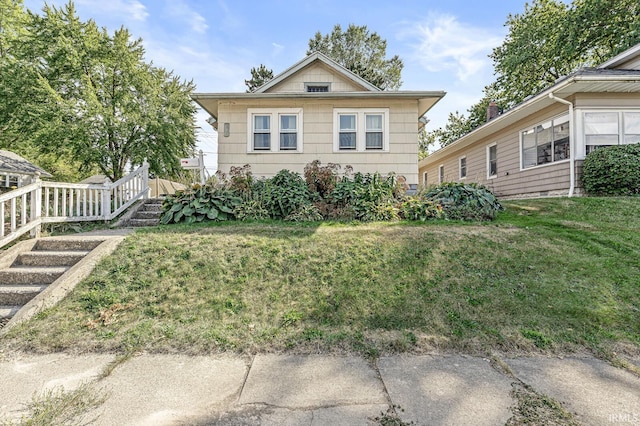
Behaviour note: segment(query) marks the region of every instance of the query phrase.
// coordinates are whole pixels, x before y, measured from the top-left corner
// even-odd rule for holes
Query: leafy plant
[[[428,188],[417,195],[424,200],[432,202],[442,206],[442,217],[451,220],[493,220],[499,211],[503,208],[493,193],[484,186],[473,183],[469,184],[451,182],[441,184],[437,186]]]
[[[431,219],[437,219],[441,217],[443,213],[442,206],[430,200],[424,200],[415,197],[411,197],[401,203],[399,211],[400,217],[407,220],[418,221],[425,221]]]
[[[338,175],[337,173],[340,168],[339,164],[329,163],[322,167],[320,160],[315,160],[305,166],[304,172],[305,180],[311,193],[323,198],[327,197],[335,187],[338,180]]]
[[[201,222],[205,219],[218,221],[231,220],[235,218],[234,209],[241,203],[242,199],[238,197],[231,191],[225,189],[207,185],[203,186],[199,185],[194,185],[191,190],[177,191],[174,196],[169,196],[163,201],[161,223],[165,224],[176,223],[183,221],[187,223]]]
[[[640,143],[626,145],[622,145],[600,148],[588,154],[583,165],[582,183],[585,191],[592,195],[605,195],[610,196],[619,195],[635,195],[640,194]]]
[[[315,205],[311,204],[303,204],[296,210],[283,219],[286,221],[301,222],[308,222],[319,221],[323,220],[323,217],[318,209]]]
[[[281,170],[272,178],[264,180],[256,181],[252,187],[253,192],[255,197],[262,200],[271,217],[275,219],[284,219],[302,206],[310,203],[310,192],[305,182],[299,174],[286,170]]]

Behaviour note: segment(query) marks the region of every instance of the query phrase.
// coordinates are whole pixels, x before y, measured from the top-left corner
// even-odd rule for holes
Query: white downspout
[[[564,99],[556,97],[552,92],[549,94],[549,98],[561,103],[569,105],[569,113],[570,127],[569,131],[570,145],[570,186],[568,194],[568,197],[572,197],[574,193],[575,187],[575,145],[574,141],[575,137],[574,126],[575,121],[574,118],[574,108],[573,103]]]

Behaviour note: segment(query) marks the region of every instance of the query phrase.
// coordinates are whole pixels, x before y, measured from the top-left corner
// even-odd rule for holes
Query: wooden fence
[[[111,220],[128,208],[139,199],[149,197],[148,163],[144,163],[140,168],[112,184],[108,179],[104,184],[78,184],[43,181],[36,177],[34,182],[7,193],[0,195],[0,248],[28,232],[35,237],[39,236],[41,225],[45,223]]]

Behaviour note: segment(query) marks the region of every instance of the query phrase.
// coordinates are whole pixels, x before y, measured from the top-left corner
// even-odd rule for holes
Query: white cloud
[[[196,33],[203,34],[206,32],[209,27],[204,17],[193,9],[183,1],[172,0],[168,2],[168,13],[173,17],[182,21],[187,24],[192,31]]]
[[[279,55],[284,49],[285,46],[281,45],[277,43],[273,42],[272,44],[273,48],[273,52],[272,55],[275,56]]]
[[[113,0],[97,2],[94,0],[77,0],[77,4],[85,6],[91,9],[93,15],[104,14],[122,16],[126,18],[126,20],[145,21],[149,14],[144,4],[136,0]]]
[[[430,14],[425,22],[412,24],[409,29],[398,35],[402,40],[407,38],[417,40],[413,43],[414,51],[413,59],[418,61],[424,69],[431,72],[448,71],[453,71],[458,79],[463,81],[482,72],[486,72],[491,66],[491,61],[487,56],[493,48],[501,44],[504,35],[491,30],[459,22],[454,16],[445,14]]]

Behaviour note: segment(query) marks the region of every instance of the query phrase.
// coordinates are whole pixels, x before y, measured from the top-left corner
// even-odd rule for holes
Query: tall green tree
[[[262,63],[258,68],[252,67],[251,72],[250,70],[251,76],[250,80],[245,80],[245,84],[247,87],[247,93],[252,92],[263,85],[269,81],[274,78],[273,70],[269,69]]]
[[[315,52],[321,52],[334,60],[338,63],[379,88],[383,90],[398,90],[401,85],[401,73],[403,66],[402,60],[396,55],[387,60],[386,55],[386,40],[382,39],[376,32],[370,33],[367,27],[350,24],[345,32],[339,24],[334,26],[333,31],[323,36],[319,31],[309,40],[307,54],[311,54]]]
[[[40,15],[29,14],[24,43],[14,49],[16,61],[32,74],[21,82],[21,90],[16,90],[3,81],[0,86],[17,103],[23,103],[23,108],[9,120],[0,115],[0,126],[12,125],[23,140],[19,144],[29,143],[45,154],[74,159],[86,170],[97,169],[114,181],[123,176],[128,166],[135,167],[147,159],[153,172],[162,175],[173,175],[180,171],[179,158],[187,155],[195,146],[194,105],[189,97],[195,86],[190,82],[184,82],[170,72],[144,61],[144,50],[140,39],[134,40],[124,27],[110,35],[106,30],[98,28],[93,20],[83,22],[77,15],[72,2],[61,8],[46,5]],[[12,67],[15,74],[20,73],[20,68]]]
[[[445,146],[484,123],[487,105],[492,99],[503,109],[508,109],[550,86],[559,78],[569,74],[584,66],[594,66],[640,42],[640,3],[636,0],[574,0],[570,5],[558,0],[534,0],[531,4],[527,3],[522,14],[509,15],[505,24],[508,28],[508,33],[503,43],[491,52],[496,77],[496,81],[485,88],[483,99],[468,109],[468,115],[452,114],[444,128],[433,130],[431,137],[437,140],[441,146]]]

